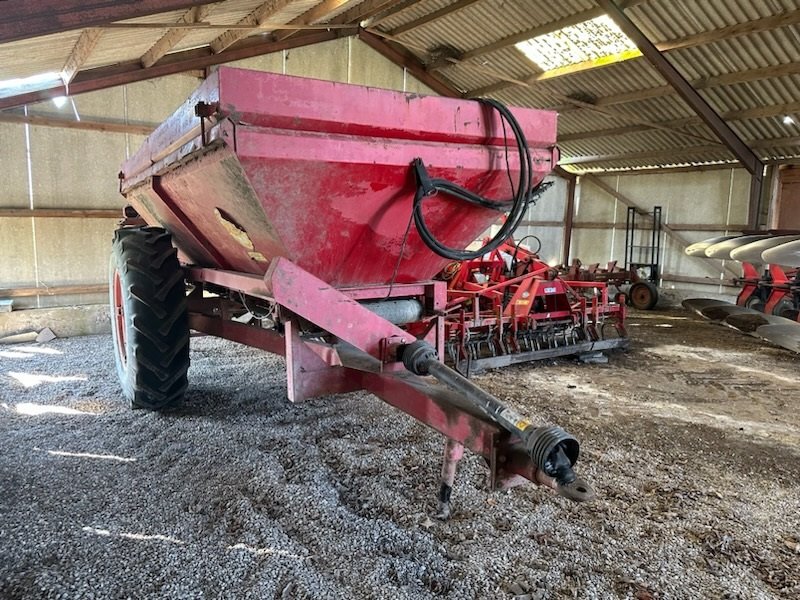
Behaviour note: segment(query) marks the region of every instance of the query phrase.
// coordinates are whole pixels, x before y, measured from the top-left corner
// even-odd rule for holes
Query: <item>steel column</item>
[[[637,46],[642,53],[655,68],[719,138],[749,172],[752,177],[750,193],[750,202],[751,206],[750,217],[754,217],[753,205],[757,205],[760,199],[764,165],[758,156],[752,150],[719,115],[631,20],[613,0],[596,0],[597,4],[603,8],[609,16]],[[750,225],[754,226],[755,222],[751,220]]]
[[[568,181],[567,198],[567,202],[565,210],[563,251],[563,263],[566,267],[569,263],[569,259],[574,220],[577,179],[576,175],[565,170],[558,165],[554,170],[555,174]]]

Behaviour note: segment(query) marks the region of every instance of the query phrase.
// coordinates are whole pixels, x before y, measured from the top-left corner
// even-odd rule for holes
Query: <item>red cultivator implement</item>
[[[442,477],[442,513],[446,514],[456,461],[465,447],[487,458],[491,487],[510,486],[527,477],[578,501],[592,497],[592,490],[572,470],[578,455],[578,441],[558,427],[535,425],[442,363],[449,329],[447,283],[433,279],[449,261],[471,255],[462,250],[507,211],[507,227],[478,254],[494,251],[521,220],[541,181],[555,164],[555,114],[521,108],[512,115],[498,104],[420,96],[221,67],[147,140],[141,150],[123,165],[121,189],[131,206],[115,237],[111,271],[117,363],[125,394],[134,406],[161,409],[180,401],[187,389],[189,328],[286,356],[287,394],[291,401],[364,389],[449,437]],[[548,289],[562,283],[535,283],[523,276],[530,298],[529,316],[548,311],[570,322],[578,320],[588,336],[602,316],[597,306],[565,291],[560,305]],[[509,314],[521,314],[523,290]],[[522,280],[507,289],[512,294],[521,289]],[[530,331],[528,316],[522,328]]]
[[[565,355],[591,355],[595,357],[600,351],[627,346],[624,304],[609,301],[606,283],[590,281],[565,281],[533,252],[521,244],[509,240],[489,254],[481,258],[448,265],[440,276],[448,282],[445,334],[447,356],[460,372],[469,374],[483,369]]]

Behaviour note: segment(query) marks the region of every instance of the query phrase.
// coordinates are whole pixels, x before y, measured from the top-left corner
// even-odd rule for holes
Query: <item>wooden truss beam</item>
[[[767,79],[800,74],[800,62],[789,63],[753,69],[693,80],[689,83],[696,89],[705,89]],[[669,96],[675,94],[674,88],[668,84],[647,89],[601,97],[594,100],[593,105],[600,107],[637,102],[653,98]],[[556,105],[551,108],[562,113],[583,109],[582,107],[571,104]]]
[[[727,121],[766,118],[800,112],[800,101],[788,104],[760,107],[722,113],[720,116]],[[616,127],[571,134],[559,135],[559,142],[565,142],[610,137],[630,134],[650,129],[645,125],[635,125],[631,126]],[[675,129],[688,126],[700,125],[704,122],[699,116],[691,117],[660,122],[656,124],[669,129]]]
[[[314,25],[331,17],[329,16],[351,0],[325,0],[289,22],[290,25],[304,26],[309,25]],[[282,40],[295,35],[296,31],[282,31],[275,34],[275,40]]]
[[[748,228],[746,224],[719,224],[669,223],[672,230],[678,231],[707,232],[744,231]],[[624,222],[612,222],[582,221],[573,223],[574,229],[602,229],[606,230],[615,229],[625,229],[626,225]],[[520,222],[520,226],[537,227],[559,227],[563,225],[563,221],[559,220],[545,221],[547,220],[524,220]],[[649,224],[636,221],[636,229],[642,229],[649,228]],[[565,264],[569,261],[565,260]]]
[[[184,72],[288,49],[319,43],[355,33],[356,29],[341,29],[334,31],[314,31],[282,41],[266,41],[255,38],[242,41],[222,52],[215,54],[206,47],[169,54],[149,68],[144,68],[139,60],[106,67],[81,71],[77,74],[69,88],[69,94],[78,94]],[[68,94],[66,86],[60,85],[48,89],[0,98],[0,110],[37,102]]]
[[[388,8],[393,7],[397,2],[393,0],[365,0],[359,4],[345,11],[330,21],[331,23],[340,24],[352,24],[359,25],[364,20],[373,18],[383,12]]]
[[[700,145],[675,148],[601,155],[592,155],[569,157],[562,158],[558,163],[562,166],[589,165],[617,161],[640,159],[658,161],[672,158],[674,162],[682,162],[688,157],[711,152],[719,152],[720,145]],[[789,136],[780,138],[773,138],[750,141],[749,145],[756,149],[765,149],[776,147],[796,146],[800,144],[800,136]]]
[[[214,53],[218,54],[231,46],[238,41],[246,37],[255,31],[261,23],[266,22],[271,17],[291,3],[291,0],[269,0],[254,10],[236,24],[240,26],[253,26],[253,29],[230,29],[211,41],[210,46]]]
[[[385,21],[395,16],[420,3],[425,0],[401,0],[395,3],[390,8],[379,13],[370,19],[368,26],[371,27],[376,27]]]
[[[47,114],[30,112],[26,115],[21,113],[12,113],[0,112],[0,122],[70,129],[144,135],[149,135],[156,128],[155,124],[126,123],[118,120],[95,120],[83,118],[79,121],[52,116]]]
[[[721,40],[800,23],[800,10],[790,12],[704,33],[655,44],[656,48],[660,51],[667,51],[709,44]],[[619,55],[615,61],[589,61],[565,68],[551,70],[533,74],[520,80],[529,85],[539,82],[569,75],[629,60],[636,59],[642,56],[640,52],[633,52],[625,55]],[[507,81],[503,81],[469,91],[467,95],[473,97],[491,95],[515,84]]]
[[[479,57],[517,44],[539,36],[554,32],[604,15],[605,13],[601,8],[597,7],[582,11],[555,21],[531,28],[521,32],[464,53],[460,58],[464,61]],[[620,3],[623,9],[631,8],[645,0],[628,0]]]
[[[83,30],[65,62],[60,74],[61,78],[65,85],[69,85],[76,74],[85,63],[98,43],[103,33],[102,29],[96,28],[89,28]]]
[[[4,289],[0,289],[0,297],[7,298],[42,296],[52,296],[56,295],[102,293],[107,293],[108,289],[108,284],[95,284],[93,285],[73,285],[26,287],[20,287]]]
[[[192,31],[190,29],[176,28],[167,29],[167,32],[141,56],[140,60],[143,67],[148,68],[154,64],[171,50],[187,35]],[[181,16],[176,24],[197,24],[208,16],[211,9],[208,5],[203,6],[195,6]]]
[[[39,0],[35,2],[28,0],[5,0],[0,11],[0,44],[8,42],[72,30],[82,29],[116,21],[135,18],[153,14],[185,9],[198,5],[210,4],[220,0],[117,0],[112,2],[108,0]]]
[[[120,220],[124,217],[122,209],[31,209],[5,208],[0,208],[0,218],[79,218],[83,219],[90,218],[112,218]]]
[[[398,36],[407,33],[436,20],[447,16],[472,5],[481,0],[460,0],[456,2],[396,28],[389,33],[393,36]]]

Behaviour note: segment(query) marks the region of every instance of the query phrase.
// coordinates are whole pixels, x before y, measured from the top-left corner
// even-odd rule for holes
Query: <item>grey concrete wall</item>
[[[533,224],[521,226],[515,236],[516,240],[521,240],[526,236],[532,235],[539,239],[541,246],[539,252],[540,257],[551,266],[561,264],[563,256],[564,230],[563,224],[567,200],[567,181],[559,177],[549,176],[544,181],[552,184],[542,195],[534,206],[530,206],[525,221],[529,223],[544,222],[557,222],[559,225],[545,225]],[[536,240],[530,240],[530,247],[535,250]]]
[[[22,208],[121,209],[124,202],[117,189],[120,164],[141,145],[144,137],[130,134],[73,130],[0,123],[3,168],[0,172],[0,208]],[[35,287],[106,283],[109,247],[116,219],[71,219],[0,217],[0,288]],[[234,66],[428,94],[432,91],[357,39],[347,38],[236,62]],[[59,109],[50,101],[27,107],[31,112],[46,113],[69,119],[125,119],[130,122],[159,123],[172,113],[199,83],[198,79],[185,75],[177,75],[72,97],[72,101]],[[15,298],[15,308],[49,307],[107,302],[105,293]]]
[[[749,191],[749,174],[742,169],[719,169],[706,171],[628,175],[609,175],[601,177],[601,181],[649,212],[656,206],[661,206],[664,224],[713,226],[717,231],[692,230],[689,226],[678,232],[691,243],[727,233],[735,234],[746,221]],[[612,260],[623,260],[625,253],[625,236],[626,206],[616,198],[585,179],[579,183],[571,258],[581,258],[583,263],[605,262]],[[736,290],[719,286],[719,280],[732,277],[720,260],[692,258],[684,255],[683,244],[662,232],[662,247],[661,274],[708,278],[708,284],[701,284],[663,281],[662,288],[702,294],[729,293]],[[588,223],[608,223],[608,227],[597,229],[580,227]],[[741,270],[739,264],[729,262],[727,267],[736,271]],[[637,238],[637,243],[644,243],[643,239]]]

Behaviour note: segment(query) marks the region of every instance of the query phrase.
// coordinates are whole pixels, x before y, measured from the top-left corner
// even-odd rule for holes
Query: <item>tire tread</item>
[[[116,232],[112,248],[112,269],[115,264],[120,276],[126,303],[127,364],[118,370],[123,378],[123,389],[133,408],[163,410],[173,407],[182,399],[188,386],[189,350],[189,331],[184,276],[169,234],[161,228],[145,227],[120,229]]]

